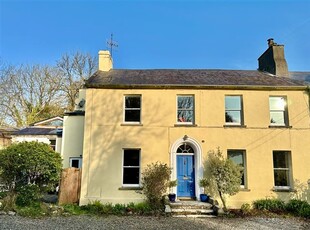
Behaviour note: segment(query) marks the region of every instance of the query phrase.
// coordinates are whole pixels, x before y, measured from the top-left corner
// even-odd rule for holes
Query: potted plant
[[[171,202],[175,202],[176,196],[175,192],[174,194],[172,188],[177,186],[177,180],[172,180],[174,181],[169,181],[168,185],[170,192],[168,195],[169,201]]]
[[[207,187],[209,186],[209,182],[207,178],[203,178],[199,180],[200,187],[204,188],[203,189],[203,193],[201,194],[200,195],[200,200],[203,202],[207,202],[209,198],[207,194],[206,193]]]

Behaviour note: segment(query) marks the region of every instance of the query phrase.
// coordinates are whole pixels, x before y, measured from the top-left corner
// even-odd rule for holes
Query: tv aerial
[[[111,35],[110,40],[107,40],[107,45],[110,51],[111,57],[112,57],[113,48],[115,47],[116,49],[118,46],[117,42],[113,41],[113,33],[111,33]]]

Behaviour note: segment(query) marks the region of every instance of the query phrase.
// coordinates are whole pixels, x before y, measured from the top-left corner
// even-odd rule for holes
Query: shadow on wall
[[[290,194],[291,195],[290,198],[293,199],[298,199],[307,201],[310,205],[310,179],[308,179],[307,183],[302,183],[298,180],[295,179],[294,182],[294,187],[296,191]]]
[[[294,191],[290,192],[275,192],[276,196],[276,198],[278,198],[282,200],[287,201],[291,199],[296,199],[306,201],[310,204],[310,179],[306,182],[305,183],[301,183],[299,180],[295,179],[294,182]]]

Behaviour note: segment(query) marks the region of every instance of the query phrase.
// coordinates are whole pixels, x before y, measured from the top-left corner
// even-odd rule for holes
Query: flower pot
[[[171,202],[175,202],[176,198],[176,194],[168,194],[169,201]]]
[[[209,197],[208,196],[207,194],[200,194],[200,201],[203,202],[207,202]]]

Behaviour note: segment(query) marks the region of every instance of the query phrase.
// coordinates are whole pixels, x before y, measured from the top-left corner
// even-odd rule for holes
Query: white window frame
[[[82,157],[70,157],[69,160],[69,164],[71,168],[72,166],[72,161],[75,160],[79,160],[79,167],[77,168],[82,168]]]
[[[291,151],[287,151],[275,150],[272,152],[273,170],[273,175],[274,185],[274,189],[284,190],[288,190],[291,189],[292,183],[292,174],[291,157]],[[274,162],[273,157],[275,152],[282,152],[286,154],[288,154],[287,161],[288,159],[287,166],[289,167],[283,168],[275,168],[274,166]],[[274,178],[275,174],[276,169],[277,170],[283,170],[288,171],[288,185],[286,186],[277,186],[276,187]]]
[[[243,96],[241,95],[225,95],[225,102],[224,100],[225,106],[225,125],[236,125],[240,126],[244,124],[243,107]],[[239,97],[240,99],[240,110],[226,109],[226,97]],[[226,111],[239,111],[240,115],[240,122],[226,122]]]
[[[141,149],[139,148],[124,148],[122,151],[122,179],[121,177],[122,183],[122,187],[140,187],[141,183]],[[124,168],[139,168],[139,183],[137,184],[125,184],[123,183],[124,179]],[[124,161],[125,151],[128,150],[135,150],[139,151],[139,166],[124,166]]]
[[[287,97],[285,96],[278,95],[280,96],[275,95],[277,96],[269,96],[268,101],[269,99],[269,118],[270,126],[287,126],[289,125],[288,114]],[[270,105],[271,107],[270,99],[272,98],[283,98],[285,101],[284,110],[271,110]],[[273,112],[282,112],[283,114],[283,119],[284,123],[283,124],[271,123],[271,113]]]
[[[242,152],[243,164],[244,164],[243,166],[243,170],[244,184],[240,184],[240,188],[246,189],[248,187],[247,184],[247,165],[246,158],[247,160],[246,154],[246,150],[238,149],[228,149],[227,152],[227,156],[229,159],[229,152]]]
[[[123,100],[123,123],[130,124],[141,124],[142,122],[142,95],[140,94],[131,94],[129,95],[124,95]],[[126,121],[126,110],[139,110],[140,112],[140,117],[139,121]],[[133,97],[140,98],[140,108],[126,108],[126,98],[128,97]]]
[[[177,94],[176,101],[176,121],[177,121],[176,123],[178,124],[191,125],[195,124],[195,95],[189,94],[179,94],[178,96]],[[192,118],[192,122],[183,122],[179,121],[178,114],[179,109],[178,106],[178,98],[181,97],[191,97],[193,100],[193,108],[191,110],[187,109],[188,110],[184,109],[186,110],[182,109],[185,111],[192,111],[193,116]]]

